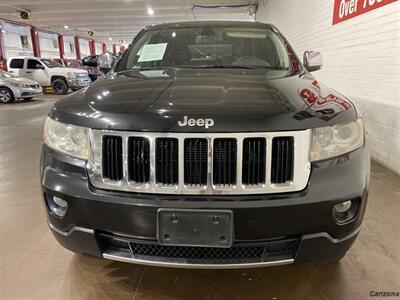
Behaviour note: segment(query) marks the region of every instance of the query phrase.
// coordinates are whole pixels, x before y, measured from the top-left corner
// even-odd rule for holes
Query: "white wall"
[[[98,55],[103,53],[103,43],[97,42],[95,42],[95,53]]]
[[[12,24],[5,22],[0,21],[0,25],[2,25],[3,41],[4,49],[4,53],[6,58],[23,55],[33,55],[31,34],[29,27]]]
[[[76,59],[75,46],[74,36],[65,36],[63,37],[64,43],[64,57],[68,59]]]
[[[58,42],[58,38],[57,34],[47,33],[43,32],[39,32],[39,40],[41,57],[46,58],[60,58],[59,47]]]
[[[112,41],[108,41],[107,43],[106,41],[106,46],[107,52],[112,52],[113,50],[113,42]]]
[[[255,19],[260,22],[273,23],[286,36],[300,58],[305,50],[316,50],[322,52],[324,59],[324,65],[322,70],[314,73],[318,79],[342,93],[355,102],[363,115],[369,135],[368,139],[372,156],[376,160],[391,169],[400,174],[400,1],[390,4],[336,25],[332,25],[333,9],[334,0],[269,0],[262,3],[259,8]]]
[[[89,42],[88,40],[83,39],[79,39],[80,49],[81,58],[83,58],[90,55]]]

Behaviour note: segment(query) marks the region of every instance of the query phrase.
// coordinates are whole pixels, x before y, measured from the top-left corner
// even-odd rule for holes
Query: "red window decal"
[[[334,4],[333,21],[333,25],[344,21],[360,15],[378,8],[397,1],[399,0],[335,0]]]

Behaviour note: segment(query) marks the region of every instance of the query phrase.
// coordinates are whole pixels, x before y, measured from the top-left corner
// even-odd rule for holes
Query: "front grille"
[[[243,145],[243,161],[242,180],[243,184],[248,185],[257,185],[265,183],[266,157],[266,140],[263,138],[245,138]]]
[[[128,166],[129,180],[135,183],[145,183],[149,181],[150,169],[150,156],[149,143],[148,139],[141,137],[130,137],[128,141]]]
[[[237,150],[236,139],[215,139],[213,149],[213,184],[216,185],[227,186],[236,184],[236,174],[237,154]]]
[[[288,182],[293,180],[294,156],[294,142],[293,137],[278,137],[273,139],[272,148],[271,176],[271,182],[275,184],[280,184]]]
[[[119,136],[104,136],[103,139],[102,155],[103,159],[102,166],[103,164],[103,178],[109,179],[113,181],[117,181],[121,180],[123,176],[122,145],[122,138]]]
[[[159,244],[155,241],[147,241],[116,237],[109,234],[99,234],[98,237],[101,247],[104,253],[128,253],[133,258],[150,261],[166,261],[178,263],[207,264],[249,263],[271,261],[281,259],[290,259],[294,257],[299,244],[299,238],[288,238],[268,241],[260,243],[236,243],[230,248],[201,247],[189,246],[164,246]]]
[[[185,185],[196,186],[202,186],[207,185],[208,157],[208,144],[207,139],[186,139],[184,145],[184,181]]]
[[[76,77],[79,79],[87,79],[89,77],[88,74],[89,73],[76,73]]]
[[[178,183],[178,140],[173,138],[156,138],[156,182],[159,183],[169,185],[173,185]]]
[[[93,186],[98,188],[145,193],[166,194],[208,195],[241,194],[260,194],[292,192],[304,189],[307,185],[311,169],[308,158],[310,134],[309,130],[292,132],[250,133],[231,134],[219,133],[188,133],[156,133],[114,132],[95,130],[91,130],[91,156],[87,164],[89,177]]]

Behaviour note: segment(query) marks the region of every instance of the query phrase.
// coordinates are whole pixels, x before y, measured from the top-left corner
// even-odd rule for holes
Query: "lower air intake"
[[[238,243],[229,248],[198,247],[178,246],[163,246],[154,241],[142,241],[120,238],[115,238],[111,235],[105,234],[99,234],[99,240],[104,252],[109,254],[128,253],[133,258],[148,261],[161,261],[178,263],[207,264],[220,264],[253,263],[278,260],[287,259],[291,259],[295,256],[299,243],[299,239],[295,238],[291,238],[268,241],[261,243]]]

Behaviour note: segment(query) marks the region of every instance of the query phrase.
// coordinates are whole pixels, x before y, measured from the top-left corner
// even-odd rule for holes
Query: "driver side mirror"
[[[105,74],[109,72],[112,69],[113,65],[113,55],[110,53],[105,53],[98,56],[98,66],[101,71]]]
[[[316,51],[305,51],[303,59],[303,63],[306,69],[310,72],[316,71],[321,69],[322,65],[323,65],[323,61],[321,53]]]
[[[39,64],[38,63],[35,67],[35,69],[37,69],[44,70],[45,68],[43,65]]]

